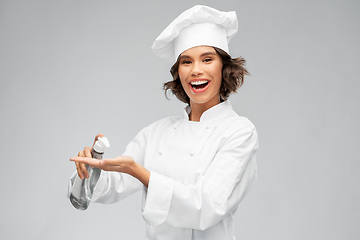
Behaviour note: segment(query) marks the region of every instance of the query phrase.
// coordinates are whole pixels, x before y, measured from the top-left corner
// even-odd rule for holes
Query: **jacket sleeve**
[[[99,181],[94,191],[94,196],[93,198],[95,202],[105,203],[105,204],[117,202],[134,193],[144,188],[143,184],[137,179],[127,174],[123,173],[116,172],[102,171]],[[148,128],[143,128],[137,135],[127,146],[124,155],[133,157],[135,161],[144,166],[144,159],[145,151],[148,135]]]
[[[96,185],[91,202],[97,202],[106,204],[115,203],[140,190],[143,188],[143,184],[135,178],[127,174],[117,172],[103,171],[102,169],[100,177]],[[143,163],[148,131],[146,127],[143,130],[139,132],[135,138],[127,145],[125,153],[122,155],[132,156],[134,160],[143,165]],[[70,180],[68,191],[69,192],[73,183],[76,172]]]
[[[150,224],[156,225],[165,223],[175,227],[204,230],[218,223],[230,212],[235,209],[246,194],[251,184],[256,176],[256,153],[258,146],[258,140],[256,131],[252,124],[252,127],[248,127],[237,131],[229,137],[217,152],[212,162],[204,174],[198,179],[194,185],[185,185],[170,178],[155,172],[151,172],[149,184],[143,211],[143,218]]]

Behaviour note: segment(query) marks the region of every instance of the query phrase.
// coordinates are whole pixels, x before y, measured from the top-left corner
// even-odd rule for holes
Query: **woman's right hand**
[[[89,174],[86,168],[86,164],[77,162],[75,162],[78,175],[81,178],[79,179],[89,178]],[[98,139],[99,137],[103,137],[104,136],[102,133],[98,133],[96,136],[93,144],[92,147],[85,147],[83,151],[79,151],[78,155],[76,156],[81,157],[87,157],[92,158],[91,154],[91,150],[95,143]]]

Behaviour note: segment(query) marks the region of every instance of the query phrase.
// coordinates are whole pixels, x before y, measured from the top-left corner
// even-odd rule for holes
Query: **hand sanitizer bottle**
[[[79,210],[86,210],[88,207],[92,198],[93,192],[101,173],[101,169],[97,168],[92,168],[86,164],[86,168],[89,174],[89,178],[80,179],[77,174],[72,188],[70,196],[70,201],[75,208]],[[93,158],[99,159],[103,159],[104,149],[110,147],[109,140],[105,137],[102,137],[97,140],[92,149],[91,154]]]

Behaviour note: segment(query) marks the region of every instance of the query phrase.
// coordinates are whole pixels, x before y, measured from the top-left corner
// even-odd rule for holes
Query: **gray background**
[[[66,187],[75,165],[68,160],[85,146],[90,145],[98,132],[104,133],[113,145],[106,153],[106,157],[115,157],[122,153],[127,143],[145,126],[163,117],[182,114],[183,104],[173,97],[167,101],[161,88],[163,82],[170,80],[169,69],[171,65],[153,55],[150,48],[157,35],[180,13],[196,4],[205,4],[224,11],[236,10],[239,21],[239,32],[229,45],[233,57],[244,56],[251,75],[237,94],[230,98],[235,110],[253,121],[259,132],[260,147],[258,155],[258,180],[249,194],[241,204],[235,219],[237,239],[271,239],[280,240],[327,239],[360,239],[360,227],[359,157],[357,152],[359,141],[359,85],[360,2],[347,0],[309,1],[279,0],[207,1],[163,1],[59,0],[34,1],[0,0],[0,92],[1,134],[0,189],[1,193],[0,216],[0,239],[144,239],[144,225],[140,210],[141,194],[136,194],[120,203],[112,205],[93,204],[86,212],[75,211],[66,197]]]

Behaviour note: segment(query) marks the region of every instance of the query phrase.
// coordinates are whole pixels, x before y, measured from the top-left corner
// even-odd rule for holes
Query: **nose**
[[[194,62],[193,67],[191,70],[191,75],[194,76],[202,75],[203,74],[203,70],[200,63]]]

